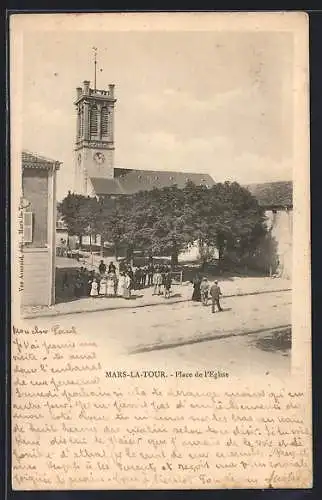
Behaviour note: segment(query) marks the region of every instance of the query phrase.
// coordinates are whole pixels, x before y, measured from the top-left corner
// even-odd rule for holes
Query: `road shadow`
[[[132,295],[128,298],[126,299],[129,300],[136,300],[136,299],[144,297],[144,295],[142,294],[130,294]]]
[[[262,351],[271,352],[280,352],[286,354],[288,354],[292,347],[292,330],[291,326],[286,326],[288,327],[278,329],[268,333],[268,335],[253,340],[249,343]]]
[[[250,343],[261,350],[268,352],[276,352],[278,351],[287,353],[292,347],[292,330],[290,326],[288,327],[279,329],[269,333],[269,334],[255,340]]]
[[[237,333],[233,332],[222,333],[216,332],[203,337],[194,338],[186,339],[179,339],[172,342],[168,342],[152,344],[148,345],[140,345],[128,351],[129,355],[137,354],[159,350],[162,350],[186,346],[186,345],[199,344],[204,342],[215,341],[232,337],[239,337],[246,336],[257,335],[270,332],[272,337],[273,332],[284,331],[289,328],[291,331],[291,327],[288,325],[284,325],[274,328],[263,328],[253,331],[242,331]],[[268,334],[266,337],[268,338]]]
[[[215,313],[221,312],[225,312],[230,311],[233,309],[230,307],[222,307],[222,309],[223,310],[219,311],[216,309]],[[202,305],[201,303],[202,308],[211,308],[212,306],[211,302],[208,302],[207,305]]]
[[[262,278],[268,276],[268,273],[260,270],[256,270],[247,268],[241,266],[237,266],[229,265],[221,267],[217,265],[207,264],[203,266],[202,265],[186,263],[182,265],[183,275],[183,281],[192,281],[197,274],[203,277],[207,277],[211,281],[217,279],[220,281],[234,281],[235,278],[250,278],[248,277],[257,278]]]

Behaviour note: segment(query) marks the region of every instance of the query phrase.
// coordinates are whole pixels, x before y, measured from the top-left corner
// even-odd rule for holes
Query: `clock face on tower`
[[[105,158],[104,154],[100,152],[96,152],[93,157],[95,162],[100,165],[104,163],[105,159]]]

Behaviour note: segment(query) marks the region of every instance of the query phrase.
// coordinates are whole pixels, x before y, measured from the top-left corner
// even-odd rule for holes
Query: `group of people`
[[[215,313],[216,307],[220,313],[223,310],[220,303],[220,298],[222,293],[217,280],[211,286],[206,276],[201,279],[201,275],[197,275],[192,282],[193,286],[193,291],[192,300],[195,301],[200,302],[207,307],[209,298],[211,298],[212,308],[212,313]]]
[[[164,266],[156,266],[150,265],[133,269],[131,265],[123,261],[120,262],[118,272],[113,262],[107,267],[102,259],[99,266],[99,275],[95,276],[93,273],[89,281],[90,289],[89,295],[92,297],[104,296],[111,297],[123,297],[127,299],[131,298],[131,294],[132,290],[138,290],[150,286],[154,286],[154,295],[164,295],[165,298],[169,298],[171,293],[171,285],[172,281],[171,274],[171,268]]]
[[[110,261],[108,268],[102,259],[98,268],[98,272],[93,271],[88,271],[85,267],[81,267],[77,272],[75,284],[75,296],[78,298],[86,296],[94,297],[122,297],[126,299],[130,299],[133,290],[139,290],[144,288],[153,286],[153,295],[164,296],[166,299],[171,297],[172,278],[171,267],[163,265],[155,265],[151,264],[147,266],[133,268],[130,264],[125,261],[121,261],[117,269],[114,263]],[[222,293],[217,281],[211,284],[206,277],[197,274],[191,282],[193,286],[192,300],[200,302],[206,307],[211,298],[212,312],[223,310],[220,303],[220,298]]]
[[[131,268],[120,269],[118,275],[117,273],[116,266],[111,261],[108,268],[102,259],[98,268],[99,274],[97,275],[93,272],[92,279],[89,281],[90,289],[89,295],[94,298],[99,296],[104,297],[119,297],[130,298],[131,294],[131,290],[133,287],[133,272]]]

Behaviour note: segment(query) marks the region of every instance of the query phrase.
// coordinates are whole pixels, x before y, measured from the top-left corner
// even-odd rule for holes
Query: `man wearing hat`
[[[210,295],[212,299],[212,313],[215,313],[215,308],[217,305],[218,311],[222,312],[220,311],[224,310],[221,308],[220,301],[220,296],[222,295],[220,287],[218,285],[218,281],[215,281],[213,285],[211,286],[210,291]]]

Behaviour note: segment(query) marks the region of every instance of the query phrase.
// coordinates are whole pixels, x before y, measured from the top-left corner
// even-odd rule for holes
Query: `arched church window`
[[[95,105],[91,108],[90,115],[90,131],[91,135],[96,135],[98,131],[98,113],[97,106]]]
[[[101,111],[101,132],[102,136],[106,136],[109,135],[109,114],[108,110],[106,106],[104,106]]]

